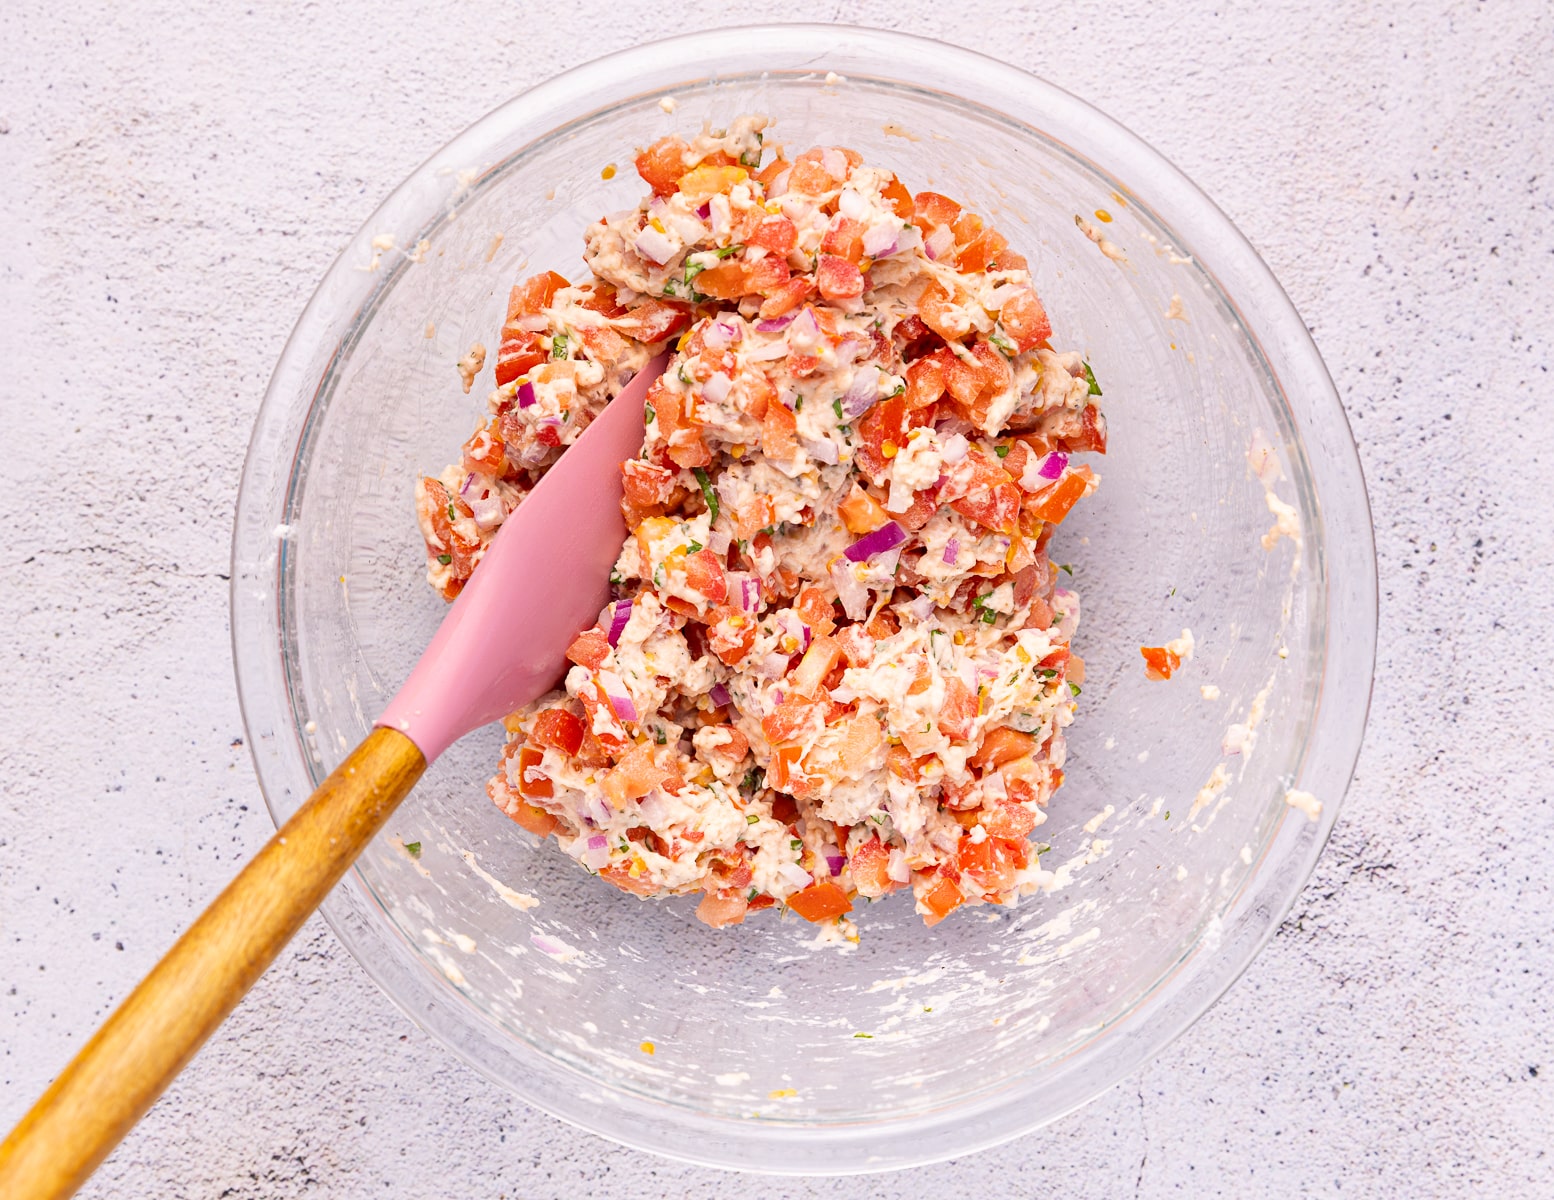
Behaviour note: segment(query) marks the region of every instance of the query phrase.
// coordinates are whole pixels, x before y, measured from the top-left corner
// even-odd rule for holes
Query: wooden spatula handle
[[[377,728],[332,774],[207,909],[87,1043],[0,1146],[0,1196],[10,1200],[53,1200],[71,1195],[152,1104],[259,977],[381,827],[426,769],[426,759],[411,740],[395,730]]]

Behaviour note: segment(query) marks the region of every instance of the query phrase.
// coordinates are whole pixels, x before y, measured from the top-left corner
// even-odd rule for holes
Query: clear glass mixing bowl
[[[1037,835],[1066,886],[1008,909],[976,908],[926,930],[903,895],[858,911],[860,944],[817,945],[814,927],[769,913],[719,933],[693,920],[694,898],[647,904],[595,881],[497,812],[482,791],[502,738],[497,728],[467,738],[438,764],[323,908],[338,936],[409,1015],[477,1068],[537,1106],[620,1142],[706,1164],[781,1172],[843,1172],[904,1167],[984,1148],[1052,1120],[1127,1076],[1187,1028],[1251,961],[1303,885],[1334,820],[1361,741],[1375,648],[1375,556],[1361,472],[1339,401],[1303,323],[1255,253],[1220,212],[1160,155],[1086,104],[1009,66],[934,42],[857,28],[788,26],[700,33],[635,49],[580,67],[503,105],[428,161],[372,216],[327,275],[288,342],[262,407],[246,468],[234,537],[233,628],[242,702],[262,785],[276,822],[286,819],[384,707],[445,611],[425,585],[411,499],[414,476],[450,462],[481,411],[490,369],[466,398],[453,365],[475,340],[492,345],[510,283],[540,268],[578,274],[584,224],[636,202],[633,146],[756,110],[774,116],[780,141],[841,144],[988,214],[1030,258],[1061,347],[1083,349],[1105,389],[1113,451],[1098,464],[1103,486],[1058,532],[1056,557],[1071,564],[1085,613],[1076,644],[1089,664],[1064,785]],[[1299,512],[1303,540],[1259,544],[1274,521],[1246,454],[1259,438],[1275,449],[1284,477],[1273,490]],[[1198,653],[1171,683],[1146,682],[1138,650],[1186,628]],[[1225,757],[1226,729],[1262,708],[1253,754]],[[1194,798],[1224,761],[1229,785],[1193,818]],[[1285,804],[1290,787],[1323,801],[1318,821]],[[1126,259],[1109,258],[1075,221],[1101,231]]]

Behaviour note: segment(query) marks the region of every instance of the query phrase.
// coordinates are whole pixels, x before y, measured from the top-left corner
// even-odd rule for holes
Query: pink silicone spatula
[[[53,1200],[71,1195],[154,1101],[258,978],[384,823],[433,760],[458,738],[532,700],[557,683],[571,639],[594,622],[608,597],[608,575],[627,533],[621,513],[621,464],[641,449],[645,393],[663,369],[667,353],[653,360],[609,405],[506,521],[408,679],[369,734],[215,900],[87,1043],[0,1146],[0,1196],[12,1200]]]

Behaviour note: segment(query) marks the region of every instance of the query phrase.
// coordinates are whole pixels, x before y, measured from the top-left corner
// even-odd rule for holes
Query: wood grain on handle
[[[57,1200],[71,1195],[143,1114],[251,987],[385,822],[426,769],[426,760],[413,742],[398,731],[378,728],[344,761],[218,897],[81,1050],[0,1146],[0,1196],[8,1200]]]

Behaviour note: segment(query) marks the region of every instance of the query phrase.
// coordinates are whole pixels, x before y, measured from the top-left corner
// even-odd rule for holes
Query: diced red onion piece
[[[710,202],[706,202],[695,210],[697,215],[700,219],[705,220],[710,216],[711,210]]]
[[[499,497],[492,495],[471,500],[469,504],[477,525],[484,531],[498,526],[505,518],[505,506]]]
[[[927,620],[933,613],[935,605],[931,596],[924,594],[916,597],[906,606],[911,615],[919,622]]]
[[[632,601],[623,598],[615,603],[608,634],[608,642],[611,647],[616,647],[623,632],[629,622],[632,610]]]
[[[709,532],[707,546],[716,554],[726,554],[732,539],[728,532],[716,529]]]
[[[702,398],[710,404],[721,404],[728,394],[732,384],[731,379],[725,374],[719,372],[712,375],[702,386]]]
[[[779,689],[773,691],[774,704],[779,705],[783,703],[784,699],[784,692]]]
[[[952,228],[948,226],[940,226],[931,233],[924,242],[925,255],[932,260],[937,260],[954,246],[954,233]]]
[[[848,167],[847,159],[840,149],[829,147],[822,150],[821,163],[826,172],[834,179],[841,181],[847,179]]]
[[[634,704],[628,696],[618,696],[613,694],[608,697],[618,718],[623,721],[635,721],[639,718]]]
[[[940,452],[942,462],[947,465],[953,465],[964,459],[969,450],[969,444],[966,438],[958,433],[953,433],[941,439]]]
[[[851,187],[842,189],[838,197],[837,204],[840,215],[855,221],[860,221],[865,217],[868,211],[868,205],[863,195]]]
[[[726,688],[721,682],[713,686],[710,690],[709,695],[713,702],[720,707],[728,705],[731,701],[731,697]]]
[[[530,940],[533,945],[544,953],[556,956],[564,956],[567,952],[567,948],[561,944],[541,933],[533,933]]]
[[[525,381],[518,387],[517,394],[520,409],[532,406],[536,401],[535,391],[532,382]]]
[[[952,536],[946,543],[943,553],[943,563],[950,565],[955,565],[958,559],[959,547],[959,540],[958,536]]]
[[[1047,455],[1038,470],[1038,474],[1044,479],[1053,480],[1057,479],[1067,466],[1068,458],[1066,454],[1059,452],[1052,452]]]
[[[796,863],[781,863],[777,869],[778,873],[797,890],[802,890],[813,884],[814,880],[811,874]]]
[[[754,578],[746,578],[742,585],[742,604],[745,611],[752,613],[756,612],[759,606],[761,595],[761,585],[759,580]]]
[[[880,224],[872,227],[865,232],[862,244],[864,253],[872,258],[886,257],[896,252],[898,237],[897,231],[891,228],[889,224]]]
[[[758,332],[777,332],[783,330],[795,319],[796,313],[790,313],[777,317],[764,319],[757,322],[755,327]]]
[[[459,490],[461,496],[467,495],[469,488],[473,484],[475,477],[474,473],[469,473]]]
[[[801,443],[806,453],[813,459],[827,465],[835,465],[839,460],[839,451],[835,443],[828,439],[801,439]]]
[[[853,564],[849,559],[839,556],[828,565],[828,573],[838,592],[838,596],[849,619],[862,620],[868,613],[868,591],[856,577]]]
[[[898,547],[906,541],[906,533],[896,521],[888,521],[885,525],[861,537],[845,549],[844,554],[847,559],[853,562],[861,562],[876,555]]]
[[[665,234],[648,225],[637,235],[633,246],[640,255],[658,265],[662,265],[668,262],[674,257],[677,248],[675,242]]]
[[[813,349],[819,340],[821,331],[815,314],[808,305],[796,316],[788,331],[788,342],[791,348],[803,352]]]
[[[857,369],[842,402],[843,415],[850,420],[861,416],[875,404],[878,398],[880,369],[870,363]]]

